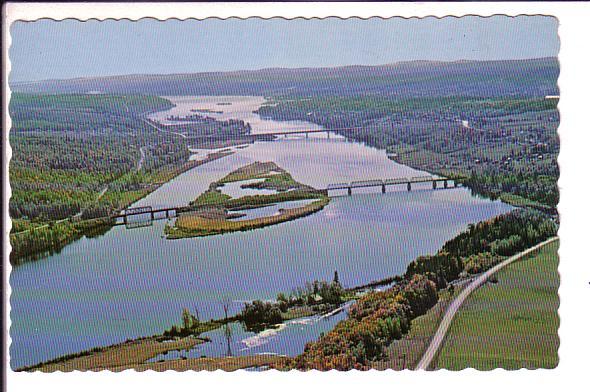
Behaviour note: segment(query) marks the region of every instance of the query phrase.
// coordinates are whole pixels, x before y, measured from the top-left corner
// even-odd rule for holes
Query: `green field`
[[[500,367],[507,369],[530,368],[554,368],[558,363],[559,338],[558,334],[559,318],[558,313],[559,301],[558,251],[559,243],[556,241],[544,247],[537,253],[514,263],[496,274],[498,280],[496,284],[488,283],[469,297],[458,312],[451,326],[434,367],[456,370],[472,367],[481,370],[486,370]]]

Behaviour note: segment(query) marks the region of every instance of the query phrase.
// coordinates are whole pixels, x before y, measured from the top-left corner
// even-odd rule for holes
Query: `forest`
[[[347,137],[387,151],[390,158],[407,165],[441,175],[467,177],[466,183],[475,193],[494,199],[499,198],[514,205],[531,207],[555,214],[559,196],[557,184],[559,173],[557,158],[559,152],[557,100],[541,98],[480,98],[458,97],[394,99],[386,97],[337,97],[276,99],[258,110],[259,115],[279,120],[307,120],[332,129]]]
[[[474,97],[491,97],[514,96],[524,97],[553,95],[557,94],[557,78],[559,74],[559,62],[555,57],[521,60],[437,62],[439,61],[411,61],[371,66],[350,66],[319,68],[270,68],[258,70],[162,75],[138,75],[103,77],[63,80],[53,80],[31,83],[11,83],[11,91],[38,93],[78,93],[97,90],[112,94],[149,94],[163,96],[196,95],[232,95],[325,97],[336,96],[381,96],[397,98],[424,97],[441,97],[459,95]]]
[[[10,110],[12,125],[10,136],[12,155],[9,170],[12,192],[9,207],[11,218],[43,222],[64,219],[79,213],[87,207],[100,203],[99,196],[105,187],[133,172],[149,173],[150,167],[157,167],[183,160],[189,156],[182,141],[169,138],[165,140],[137,118],[138,114],[172,107],[168,101],[154,97],[142,97],[87,95],[35,96],[23,94],[14,94],[11,99]],[[112,203],[113,198],[110,194],[103,200],[111,207],[121,207]],[[139,168],[142,146],[147,156],[144,164]],[[105,194],[115,190],[107,190]]]
[[[26,256],[31,256],[48,251],[56,252],[66,244],[82,236],[92,228],[96,229],[95,224],[81,224],[80,220],[104,218],[136,201],[175,176],[192,167],[194,163],[187,161],[190,154],[186,140],[178,135],[159,131],[144,121],[144,115],[173,107],[168,100],[154,96],[85,94],[63,95],[37,95],[14,93],[9,104],[12,125],[9,135],[12,151],[9,172],[12,195],[9,204],[9,212],[13,222],[10,239],[13,247],[11,261],[16,262]],[[213,127],[244,129],[244,124],[208,121],[200,129],[198,123],[191,128],[192,134],[209,133]],[[99,226],[108,222],[99,220]]]
[[[370,361],[382,359],[385,348],[395,340],[399,339],[410,330],[412,320],[428,311],[438,300],[438,291],[451,286],[456,279],[485,271],[510,256],[556,235],[557,231],[557,224],[545,214],[536,211],[519,209],[486,221],[471,226],[464,232],[449,241],[434,255],[419,257],[410,263],[403,277],[395,278],[400,281],[384,291],[373,291],[361,297],[349,310],[348,318],[338,323],[333,330],[320,337],[317,341],[308,343],[303,353],[292,360],[288,367],[304,370],[316,369],[321,370],[348,370],[352,369],[367,370],[371,368]]]

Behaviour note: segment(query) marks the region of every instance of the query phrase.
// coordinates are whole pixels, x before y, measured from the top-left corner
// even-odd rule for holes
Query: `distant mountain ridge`
[[[87,93],[91,91],[118,94],[191,95],[258,95],[273,96],[338,95],[342,96],[363,95],[373,95],[393,97],[460,96],[488,97],[503,96],[535,96],[558,95],[557,80],[559,73],[559,64],[557,58],[542,58],[526,60],[469,61],[440,62],[436,61],[412,61],[373,66],[358,65],[318,68],[271,68],[254,70],[157,75],[127,75],[41,81],[9,84],[12,91],[27,93]]]

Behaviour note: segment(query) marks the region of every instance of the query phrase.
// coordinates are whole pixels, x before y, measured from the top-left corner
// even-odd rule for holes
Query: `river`
[[[165,221],[156,221],[150,226],[133,229],[117,226],[103,236],[82,239],[65,247],[60,253],[15,267],[11,274],[11,367],[16,368],[101,345],[114,344],[130,338],[160,333],[175,323],[179,324],[182,308],[198,309],[201,319],[216,318],[223,314],[223,302],[231,302],[231,313],[238,313],[244,301],[275,298],[278,292],[288,292],[315,279],[331,279],[336,269],[344,286],[353,286],[404,272],[408,263],[419,255],[432,253],[470,224],[507,212],[512,208],[502,203],[472,196],[469,190],[463,188],[433,191],[426,185],[413,187],[412,192],[368,193],[334,198],[322,211],[304,218],[252,231],[178,240],[166,240],[163,236]],[[241,166],[256,161],[273,161],[292,174],[298,182],[324,188],[329,183],[423,175],[428,174],[389,160],[384,152],[340,137],[313,134],[308,138],[292,136],[271,142],[256,142],[228,156],[185,172],[133,205],[177,206],[186,204],[208,188],[209,184]],[[305,342],[316,338],[345,316],[344,312],[328,320],[308,319],[288,323],[281,331],[266,331],[261,334],[247,333],[238,325],[232,325],[231,345],[233,355],[273,352],[292,355],[302,351]],[[319,129],[318,125],[302,122],[284,123],[263,119],[252,112],[265,101],[259,97],[170,97],[177,107],[154,115],[161,120],[171,115],[189,115],[192,108],[224,112],[205,114],[221,119],[234,118],[249,121],[255,134],[274,130]],[[223,355],[224,349],[200,348],[208,355]],[[209,333],[222,342],[223,331]]]

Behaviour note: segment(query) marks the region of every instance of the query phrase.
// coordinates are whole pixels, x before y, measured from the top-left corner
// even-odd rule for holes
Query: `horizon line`
[[[117,78],[137,76],[170,76],[187,75],[206,74],[223,73],[227,74],[245,72],[256,72],[276,70],[299,70],[344,68],[363,67],[382,67],[413,63],[442,63],[446,64],[476,62],[496,62],[527,61],[553,59],[558,59],[558,56],[546,56],[539,57],[516,59],[493,59],[485,60],[469,59],[447,60],[429,60],[425,59],[407,60],[402,60],[388,63],[374,64],[356,64],[310,67],[279,67],[270,67],[216,71],[177,72],[171,73],[143,73],[121,74],[83,76],[60,78],[20,81],[8,81],[8,85],[19,86],[23,85],[50,82],[79,81],[84,80],[108,78]]]

